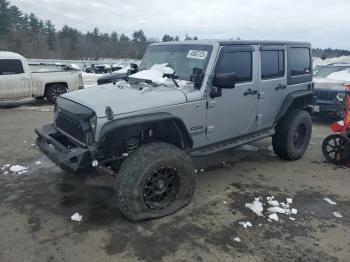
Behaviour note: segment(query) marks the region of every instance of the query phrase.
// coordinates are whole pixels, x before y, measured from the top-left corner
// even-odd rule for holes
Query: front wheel
[[[144,145],[135,150],[123,163],[116,178],[115,186],[116,200],[116,204],[123,215],[133,221],[138,221],[165,216],[175,212],[189,203],[193,196],[195,185],[195,174],[191,159],[187,153],[172,145],[159,142]]]
[[[296,160],[301,158],[305,152],[309,144],[311,138],[312,128],[312,122],[310,114],[307,111],[299,109],[290,109],[283,118],[279,121],[277,125],[275,134],[272,139],[274,152],[280,157],[284,159],[291,160]]]
[[[67,88],[64,86],[60,84],[56,84],[51,86],[47,89],[46,96],[47,100],[51,103],[54,104],[59,96],[65,93],[67,93]]]
[[[334,134],[325,138],[322,145],[322,151],[326,160],[333,164],[337,165],[341,165],[344,164],[349,161],[350,155],[350,141],[347,137],[340,134]]]

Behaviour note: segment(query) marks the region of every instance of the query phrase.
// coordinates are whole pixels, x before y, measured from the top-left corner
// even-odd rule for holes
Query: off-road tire
[[[306,111],[301,109],[289,109],[285,116],[279,121],[276,127],[275,134],[272,139],[273,149],[276,154],[280,157],[284,159],[291,160],[296,160],[301,158],[305,152],[309,144],[311,138],[312,128],[312,122],[310,114]],[[295,141],[295,138],[299,136],[295,133],[299,133],[300,140]]]
[[[172,145],[160,142],[155,142],[143,145],[130,154],[123,162],[120,170],[116,177],[115,186],[115,204],[124,216],[135,222],[143,220],[166,216],[173,213],[187,205],[192,199],[195,187],[195,183],[196,177],[190,156],[182,150]],[[167,168],[170,167],[176,170],[178,179],[178,190],[175,198],[170,205],[160,209],[151,208],[146,202],[145,195],[145,187],[151,177],[161,168]],[[172,194],[173,198],[176,195]]]
[[[58,97],[62,94],[67,93],[67,88],[64,86],[60,84],[55,84],[49,87],[48,88],[45,95],[48,101],[53,104],[56,102],[57,97]]]

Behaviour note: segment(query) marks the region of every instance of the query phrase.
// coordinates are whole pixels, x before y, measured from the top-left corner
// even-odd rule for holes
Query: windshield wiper
[[[172,80],[176,87],[180,87],[179,86],[176,80],[176,79],[179,77],[174,75],[176,74],[164,74],[164,77],[168,77],[168,78],[172,79]]]

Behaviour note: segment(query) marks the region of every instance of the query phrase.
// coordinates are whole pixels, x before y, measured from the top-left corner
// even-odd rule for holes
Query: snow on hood
[[[327,79],[337,81],[341,81],[345,83],[346,82],[350,82],[350,71],[348,68],[347,70],[343,70],[341,71],[335,72],[327,76]]]
[[[160,84],[166,84],[167,82],[171,82],[171,79],[164,77],[164,74],[174,74],[174,69],[170,68],[167,63],[162,63],[164,64],[155,64],[149,69],[140,71],[130,76],[130,78],[135,78],[147,80],[151,80],[153,83]]]
[[[343,70],[329,74],[326,78],[314,78],[314,81],[317,83],[340,83],[338,84],[345,83],[350,83],[350,70],[348,69],[344,69],[346,70]]]

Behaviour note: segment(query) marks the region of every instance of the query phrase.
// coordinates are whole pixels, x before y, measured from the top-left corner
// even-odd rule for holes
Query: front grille
[[[61,130],[77,140],[82,143],[85,144],[85,138],[83,130],[78,119],[72,117],[62,111],[58,113],[55,123],[57,128]]]
[[[324,100],[336,100],[336,96],[337,92],[324,90],[315,90],[314,93],[317,98],[317,99]]]

